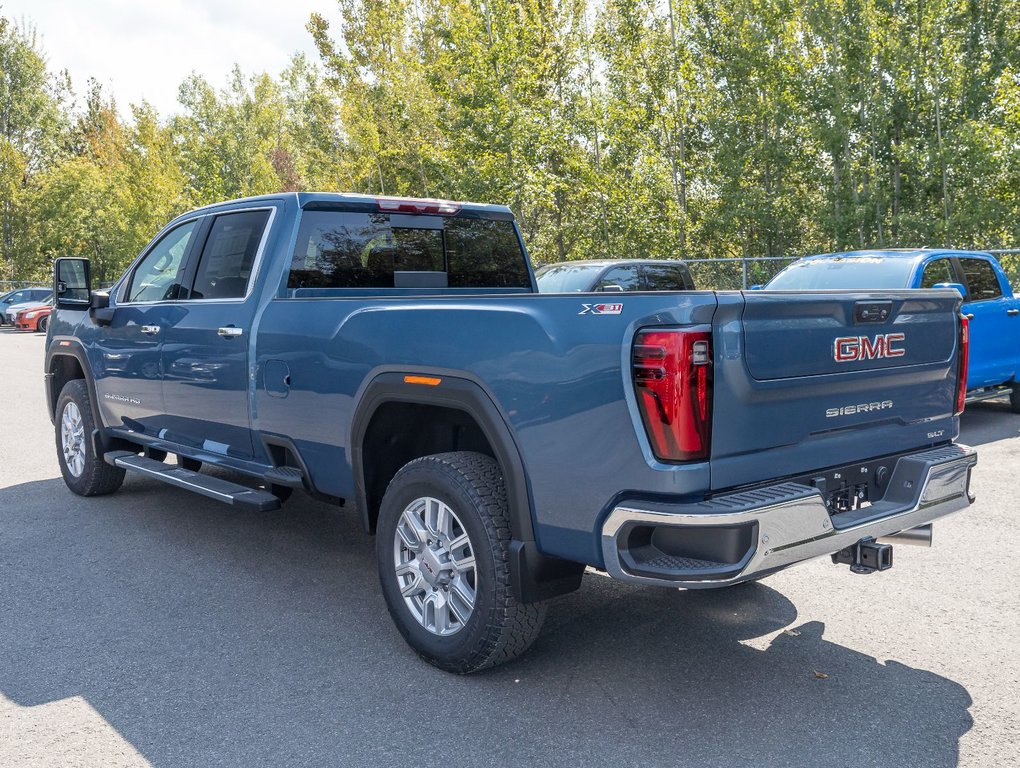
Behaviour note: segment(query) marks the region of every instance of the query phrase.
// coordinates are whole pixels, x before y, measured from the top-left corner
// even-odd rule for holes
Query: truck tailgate
[[[824,292],[760,292],[720,294],[715,323],[716,361],[711,465],[712,489],[721,489],[891,454],[947,441],[956,436],[953,415],[956,394],[959,296],[950,291]]]

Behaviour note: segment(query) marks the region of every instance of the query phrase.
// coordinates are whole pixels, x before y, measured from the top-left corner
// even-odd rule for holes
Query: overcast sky
[[[0,0],[0,13],[13,21],[30,23],[37,29],[51,71],[69,69],[77,96],[84,94],[88,77],[95,77],[116,99],[121,112],[126,114],[128,105],[146,99],[164,115],[180,110],[177,101],[178,85],[193,71],[206,76],[215,87],[223,87],[235,62],[247,73],[266,71],[276,76],[296,51],[304,51],[314,59],[318,58],[305,26],[312,11],[318,11],[332,21],[338,18],[336,0],[109,0]]]

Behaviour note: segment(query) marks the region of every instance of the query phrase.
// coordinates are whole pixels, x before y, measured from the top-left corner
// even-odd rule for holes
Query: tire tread
[[[96,425],[86,381],[82,379],[73,379],[65,384],[57,401],[55,429],[59,464],[66,484],[71,491],[80,496],[106,495],[114,492],[120,488],[125,477],[125,469],[108,465],[101,456],[95,456],[91,434]],[[85,468],[80,476],[76,478],[67,469],[63,456],[60,435],[60,421],[66,399],[74,400],[81,414],[86,437],[86,455]]]
[[[485,454],[470,452],[452,452],[430,455],[413,460],[403,467],[391,481],[390,488],[409,479],[423,471],[430,474],[438,469],[458,486],[472,502],[488,538],[488,542],[472,542],[476,546],[490,545],[495,566],[494,608],[487,622],[482,641],[461,659],[451,662],[424,657],[431,663],[445,670],[461,674],[476,672],[508,662],[518,657],[530,647],[540,632],[546,611],[546,603],[521,603],[513,594],[510,570],[510,544],[512,536],[508,512],[508,499],[502,473],[496,461]]]

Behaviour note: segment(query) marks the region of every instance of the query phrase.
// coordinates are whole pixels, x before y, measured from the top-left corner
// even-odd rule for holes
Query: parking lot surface
[[[453,677],[423,664],[405,645],[390,621],[377,584],[372,540],[362,532],[351,509],[335,509],[298,494],[277,513],[246,513],[130,474],[119,494],[88,500],[71,495],[61,481],[42,386],[43,336],[1,329],[0,435],[0,766],[299,766],[688,766],[1009,766],[1020,762],[1020,576],[1015,539],[1016,497],[1020,471],[1020,418],[999,402],[974,405],[963,416],[961,441],[978,447],[980,459],[973,478],[978,500],[970,509],[936,525],[932,549],[898,546],[892,571],[862,577],[823,558],[756,583],[718,591],[684,592],[624,585],[592,572],[578,592],[554,601],[539,641],[519,662],[471,677]]]

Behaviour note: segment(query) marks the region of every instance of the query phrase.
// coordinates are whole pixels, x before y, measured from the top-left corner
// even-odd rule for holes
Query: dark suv
[[[641,260],[591,260],[564,262],[544,266],[537,270],[536,275],[539,291],[545,293],[597,292],[618,291],[667,291],[694,290],[694,285],[686,265],[683,261]]]

